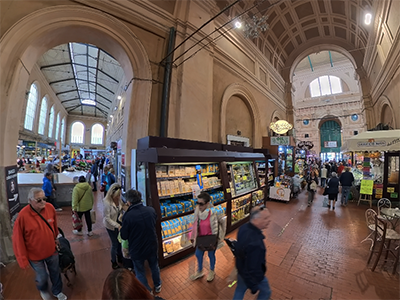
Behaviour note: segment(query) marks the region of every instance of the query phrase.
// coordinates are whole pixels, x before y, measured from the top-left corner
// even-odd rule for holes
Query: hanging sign
[[[275,133],[279,134],[283,134],[285,133],[293,128],[293,125],[288,122],[284,120],[278,120],[278,121],[270,123],[270,127]]]
[[[290,137],[288,136],[277,136],[275,137],[271,137],[271,145],[289,145],[290,141]]]
[[[372,180],[361,180],[360,194],[371,195],[373,194],[373,185],[374,181]]]
[[[324,141],[324,147],[327,148],[336,148],[337,146],[337,141]]]
[[[398,200],[398,196],[399,197],[397,192],[392,193],[390,194],[390,198],[397,198]]]
[[[297,143],[297,148],[305,150],[309,150],[313,148],[314,144],[310,141],[299,141],[298,145]]]
[[[396,191],[395,190],[394,187],[388,187],[387,190],[388,193],[392,193]]]

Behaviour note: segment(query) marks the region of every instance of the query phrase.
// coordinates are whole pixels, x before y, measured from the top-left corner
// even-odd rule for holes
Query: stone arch
[[[323,116],[318,123],[318,127],[319,131],[321,127],[326,121],[334,121],[338,123],[341,128],[343,128],[343,124],[339,117],[335,115],[330,115],[332,114],[324,116]]]
[[[379,120],[378,123],[384,123],[384,119],[383,121],[384,116],[383,115],[386,109],[389,109],[391,113],[392,117],[393,124],[388,124],[393,128],[397,128],[396,125],[396,118],[391,102],[387,97],[383,95],[383,96],[380,97],[378,101],[378,109],[376,110],[377,116],[376,115],[376,120]]]
[[[86,132],[86,127],[87,127],[84,121],[78,120],[76,120],[71,123],[69,131],[70,131],[69,134],[69,143],[72,143],[72,132],[73,128],[76,123],[79,123],[83,125],[83,140],[82,144],[85,144]]]
[[[226,113],[227,107],[229,100],[232,96],[237,96],[241,98],[244,102],[248,108],[253,121],[253,132],[252,137],[253,143],[252,147],[257,148],[261,148],[262,139],[261,136],[261,121],[258,108],[254,97],[248,89],[244,86],[237,83],[235,83],[228,86],[224,91],[222,99],[220,120],[221,120],[220,126],[221,130],[220,138],[222,143],[226,143]]]
[[[0,139],[8,142],[3,144],[4,151],[0,151],[0,166],[10,165],[14,163],[14,147],[9,146],[17,144],[18,134],[18,128],[12,125],[19,123],[20,113],[19,109],[27,84],[30,71],[41,55],[55,46],[72,41],[90,43],[103,49],[115,57],[123,67],[127,80],[135,77],[152,79],[152,75],[148,56],[141,42],[127,26],[113,17],[88,7],[62,5],[43,9],[34,12],[20,20],[9,29],[0,40],[0,67],[3,72],[0,81],[0,98],[2,105],[2,111]],[[127,138],[127,128],[135,128],[135,132],[131,132],[128,139],[124,138],[123,150],[135,148],[137,139],[148,134],[150,98],[152,86],[150,81],[133,81],[127,90],[127,108],[124,115],[125,123],[123,136]],[[128,161],[130,161],[130,151],[125,151]]]
[[[18,140],[19,127],[14,124],[20,124],[21,111],[31,70],[42,54],[55,46],[73,41],[94,44],[112,55],[121,65],[129,82],[126,91],[126,108],[124,112],[124,126],[122,151],[125,152],[127,162],[131,161],[131,149],[136,148],[138,138],[148,135],[149,119],[152,85],[151,81],[152,75],[148,56],[140,40],[126,25],[110,15],[85,6],[59,5],[38,10],[18,20],[0,39],[0,68],[2,73],[0,77],[0,140],[4,142],[0,147],[0,209],[1,235],[0,246],[5,261],[12,257],[11,234],[4,176],[4,167],[15,165],[15,146]],[[130,164],[126,168],[128,188],[130,181]],[[132,80],[136,77],[150,80]],[[128,132],[128,128],[135,128],[134,132]]]
[[[275,110],[271,116],[271,119],[269,124],[268,125],[272,122],[274,122],[278,120],[285,120],[284,115],[282,115],[280,111],[276,110]]]

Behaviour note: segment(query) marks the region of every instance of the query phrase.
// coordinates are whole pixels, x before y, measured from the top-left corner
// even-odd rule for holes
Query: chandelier
[[[264,16],[260,18],[258,18],[254,15],[251,20],[245,24],[244,35],[247,38],[253,39],[258,38],[260,33],[266,31],[269,27],[269,26],[266,22],[268,18],[268,16]]]

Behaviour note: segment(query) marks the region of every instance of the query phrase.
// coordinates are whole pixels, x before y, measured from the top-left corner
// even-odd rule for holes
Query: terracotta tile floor
[[[392,263],[380,266],[373,272],[365,265],[369,252],[370,242],[360,243],[369,232],[365,224],[364,213],[368,206],[351,203],[345,208],[337,205],[335,212],[322,207],[322,196],[318,194],[316,199],[311,207],[307,207],[306,193],[304,191],[298,198],[287,203],[277,202],[267,202],[273,221],[266,231],[267,256],[268,268],[267,275],[272,288],[272,299],[400,299],[399,290],[399,274],[391,275]],[[78,237],[71,234],[70,209],[66,208],[59,214],[60,226],[65,232],[72,245],[76,260],[78,275],[72,276],[73,287],[69,288],[64,284],[64,291],[70,299],[100,299],[104,280],[111,270],[109,252],[110,242],[101,221],[102,213],[101,195],[98,191],[96,205],[98,222],[94,226],[95,235],[91,238],[87,236]],[[226,246],[217,252],[216,277],[213,282],[207,283],[205,277],[192,283],[187,277],[195,271],[196,263],[193,255],[161,270],[163,286],[160,296],[166,299],[232,299],[235,287],[229,288],[227,279],[233,267],[234,261],[230,250]],[[34,285],[34,275],[32,270],[21,271],[16,263],[12,263],[1,270],[1,281],[4,285],[4,299],[41,299]],[[244,299],[255,299],[248,291]],[[208,258],[205,258],[205,267],[208,268]],[[236,231],[228,235],[235,238]]]

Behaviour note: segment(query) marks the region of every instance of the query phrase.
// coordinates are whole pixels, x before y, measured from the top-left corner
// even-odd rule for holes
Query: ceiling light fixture
[[[117,110],[117,106],[115,106],[114,109],[115,112]]]
[[[118,96],[117,99],[120,100],[123,98],[120,96]]]
[[[241,28],[242,24],[240,21],[238,21],[235,23],[235,27],[237,28]]]
[[[88,99],[83,99],[85,100],[81,100],[81,104],[88,105],[96,106],[96,102],[94,100]]]
[[[370,25],[372,20],[372,15],[371,13],[367,13],[366,12],[364,21],[366,25]]]
[[[260,18],[258,18],[254,15],[251,20],[252,21],[245,24],[244,34],[246,38],[249,38],[254,39],[259,37],[260,32],[262,32],[266,31],[269,27],[269,26],[266,22],[268,18],[268,16],[264,16]]]

